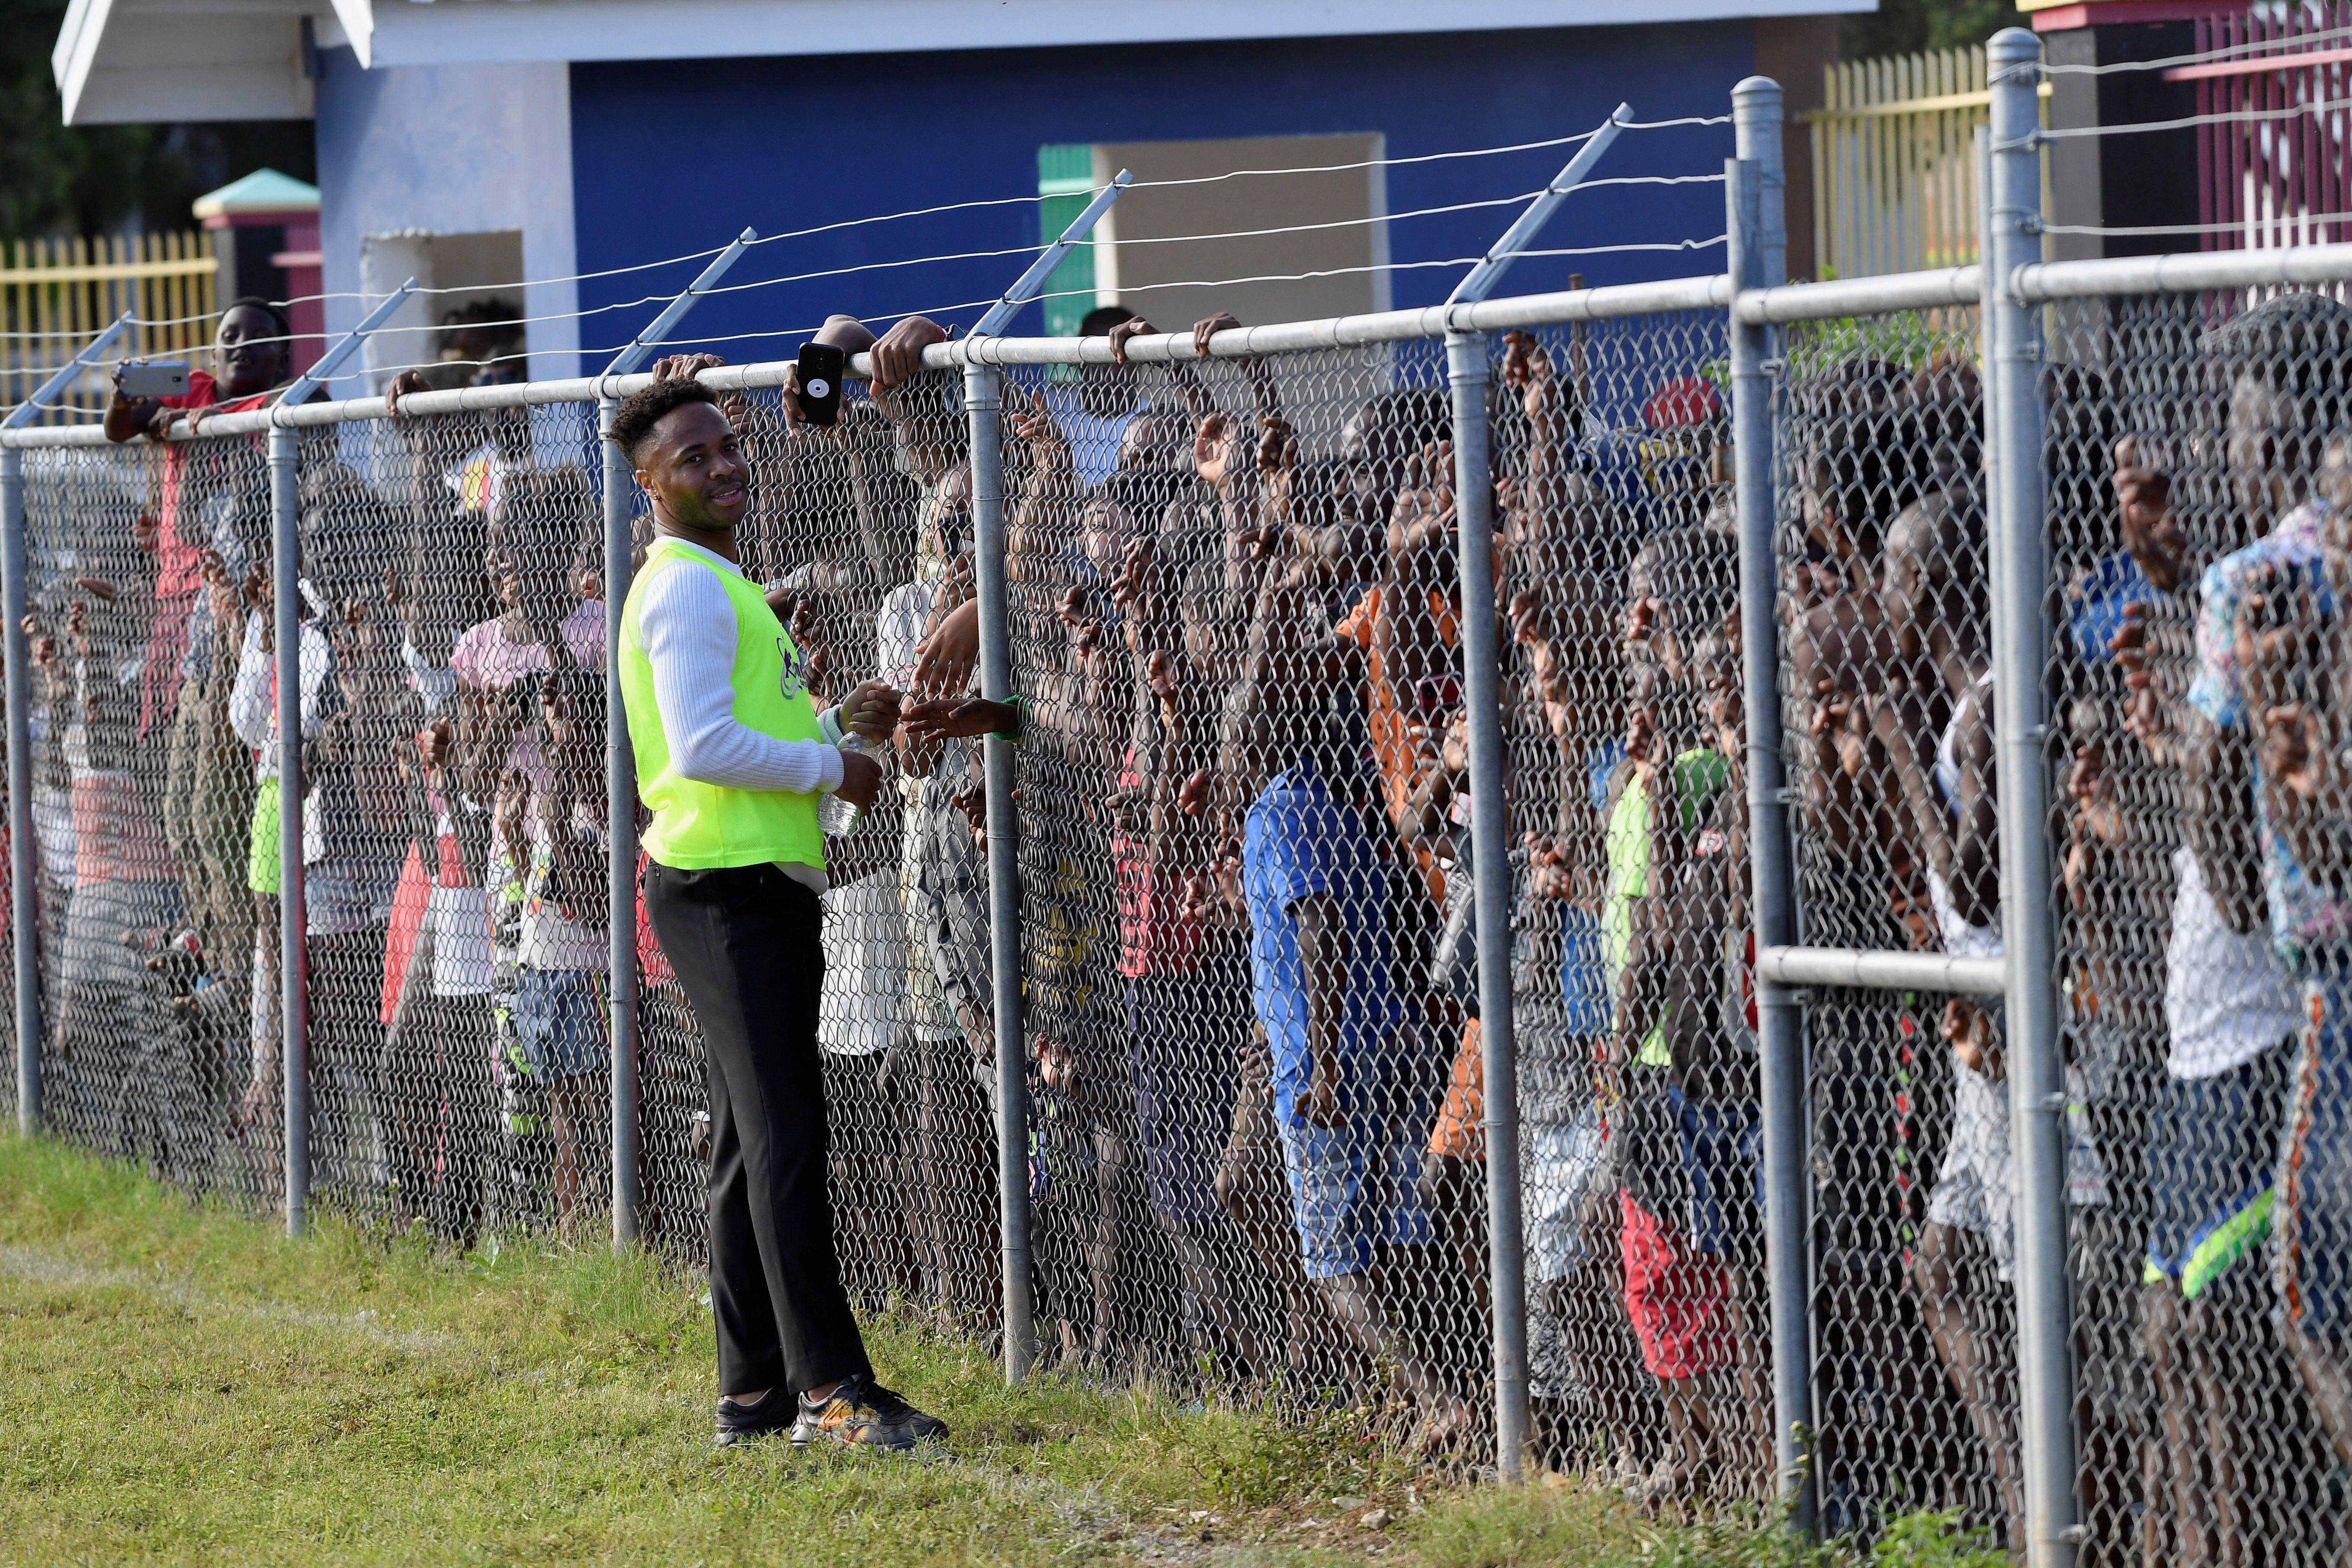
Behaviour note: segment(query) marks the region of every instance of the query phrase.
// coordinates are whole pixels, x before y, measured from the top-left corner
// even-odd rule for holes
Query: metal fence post
[[[609,1035],[611,1096],[613,1240],[616,1251],[633,1247],[642,1237],[636,935],[636,780],[620,674],[621,613],[633,579],[633,471],[627,458],[608,437],[618,400],[606,396],[598,405],[598,427],[604,460],[604,656],[607,745]]]
[[[42,1123],[41,1030],[36,898],[37,847],[32,817],[30,655],[23,624],[28,605],[26,501],[23,451],[13,447],[0,448],[0,616],[5,616],[6,750],[8,768],[12,946],[14,962],[19,1130],[24,1137],[37,1135]],[[132,316],[128,311],[119,316],[20,404],[0,417],[0,430],[19,429],[43,412],[132,326]]]
[[[1796,942],[1793,850],[1786,805],[1774,535],[1776,523],[1773,391],[1768,368],[1775,346],[1770,327],[1740,322],[1735,310],[1730,328],[1733,447],[1739,546],[1740,615],[1754,939],[1759,951]],[[1774,1444],[1779,1497],[1795,1531],[1809,1536],[1815,1530],[1818,1493],[1812,1461],[1809,1138],[1806,1054],[1799,993],[1759,973],[1757,989],[1768,1281],[1774,1389]],[[1733,90],[1738,156],[1727,163],[1728,266],[1739,289],[1776,286],[1784,281],[1785,245],[1780,173],[1781,92],[1769,79],[1749,78]]]
[[[289,1238],[306,1235],[310,1176],[308,1137],[310,1119],[303,842],[301,615],[299,554],[299,434],[291,427],[274,423],[268,436],[268,466],[273,523],[272,579],[279,824],[279,996],[284,1082],[285,1221]]]
[[[41,1035],[36,920],[36,850],[32,818],[31,695],[28,641],[23,625],[28,602],[24,451],[12,447],[0,449],[0,619],[5,619],[6,751],[9,799],[9,865],[16,1006],[17,1122],[22,1136],[37,1136],[42,1125]]]
[[[1028,1193],[1028,1121],[1023,1037],[1017,807],[1012,797],[1016,784],[1013,745],[992,734],[984,741],[991,942],[996,1058],[1005,1377],[1016,1384],[1030,1374],[1035,1353],[1031,1283]],[[1001,424],[1002,372],[966,360],[964,397],[969,418],[982,697],[998,702],[1013,697],[1006,578]]]
[[[2042,447],[2042,327],[2039,310],[2019,303],[2011,282],[2018,267],[2040,260],[2039,39],[2027,30],[2009,27],[1990,41],[1993,195],[1984,252],[1992,279],[1990,316],[1984,324],[1990,354],[1997,489],[1992,509],[1993,621],[2003,934],[2010,972],[2006,1003],[2017,1253],[2015,1278],[2029,1564],[2035,1568],[2067,1568],[2076,1547],[2063,1082],[2053,969],[2056,956],[2045,764],[2044,601],[2047,574]]]
[[[280,976],[286,1173],[286,1226],[290,1238],[306,1235],[310,1176],[308,1136],[310,1117],[307,1024],[307,915],[305,907],[301,697],[299,511],[299,437],[285,421],[286,412],[308,400],[418,286],[413,276],[365,314],[362,321],[276,395],[270,408],[267,458],[273,521],[272,562],[274,659],[278,749]]]
[[[1489,448],[1487,339],[1483,333],[1448,331],[1446,342],[1455,468],[1465,710],[1468,719],[1474,887],[1483,1080],[1483,1132],[1486,1171],[1497,1474],[1506,1484],[1523,1480],[1530,1430],[1517,1079],[1510,963],[1511,875],[1505,797],[1506,753]]]
[[[636,783],[620,679],[620,619],[633,579],[634,466],[610,439],[610,426],[620,400],[609,392],[609,378],[634,373],[759,237],[755,228],[746,227],[610,362],[599,381],[598,435],[604,461],[605,652],[608,829],[608,1039],[611,1070],[610,1107],[613,1140],[612,1219],[614,1251],[633,1249],[642,1236],[641,1121],[636,964]]]

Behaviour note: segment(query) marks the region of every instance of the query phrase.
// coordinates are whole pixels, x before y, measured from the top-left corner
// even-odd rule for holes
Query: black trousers
[[[649,862],[645,878],[647,912],[706,1042],[710,1107],[709,1268],[722,1394],[773,1388],[800,1392],[871,1369],[841,1279],[827,1182],[828,1134],[818,1026],[824,964],[819,896],[771,865],[686,871]]]

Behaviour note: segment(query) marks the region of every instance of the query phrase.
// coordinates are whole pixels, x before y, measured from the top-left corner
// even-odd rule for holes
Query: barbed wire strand
[[[2282,109],[2234,110],[2190,116],[2174,120],[2107,126],[2090,126],[2038,130],[2028,134],[2027,142],[2069,140],[2189,128],[2210,124],[2273,122],[2308,114],[2325,113],[2352,108],[2352,97],[2290,106]],[[2004,150],[1997,144],[1995,151]]]
[[[1162,245],[1268,237],[1361,226],[1525,203],[1543,194],[1539,190],[1504,196],[1412,209],[1404,212],[1248,230],[1179,236],[1142,237],[1111,242],[1087,238],[1074,242],[1074,247]],[[1028,245],[919,257],[889,258],[718,286],[703,292],[709,295],[736,294],[784,284],[936,263],[1033,254],[1044,247]],[[479,328],[524,327],[557,321],[580,321],[597,315],[664,302],[674,296],[659,294],[565,312],[551,312],[464,324]],[[1580,183],[1579,186],[1721,183],[1723,174],[1623,176]],[[292,342],[319,334],[289,334],[244,340],[255,343]],[[437,326],[386,328],[391,331],[446,331]],[[135,320],[134,324],[158,324]]]
[[[1338,172],[1406,165],[1445,160],[1500,155],[1567,145],[1589,140],[1597,132],[1591,131],[1533,142],[1335,164],[1231,171],[1218,175],[1176,180],[1132,182],[1128,190],[1200,184],[1236,178]],[[824,224],[762,237],[749,243],[759,246],[876,224],[969,209],[1005,205],[1036,205],[1069,193],[1043,193],[1034,195],[973,199]],[[413,292],[429,298],[457,293],[484,293],[588,280],[678,265],[719,255],[727,247],[720,246],[656,261],[575,274],[487,285],[422,288]],[[295,304],[347,299],[377,300],[384,296],[354,289],[296,296],[270,302],[282,308]],[[1626,123],[1623,129],[1637,130],[1729,123],[1728,115]],[[188,324],[215,319],[213,314],[137,320],[136,324],[150,327]]]
[[[2040,68],[2043,75],[2082,75],[2094,76],[2172,68],[2179,67],[2217,63],[2258,54],[2263,50],[2352,37],[2352,26],[2276,38],[2251,40],[2200,52],[2146,61],[2121,61],[2100,65],[2044,64]],[[2295,68],[2292,56],[2283,58],[2279,68]]]
[[[1189,279],[1122,286],[1120,296],[1176,289],[1222,288],[1251,283],[1307,280],[1381,271],[1396,271],[1472,266],[1486,258],[1484,255],[1435,260],[1380,263],[1284,274],[1264,274],[1213,279]],[[1726,243],[1725,235],[1707,239],[1668,242],[1625,242],[1597,247],[1518,250],[1502,254],[1513,258],[1570,257],[1616,252],[1684,251],[1706,248]],[[799,336],[821,331],[821,325],[667,339],[646,346],[655,348],[679,347]],[[918,315],[929,318],[988,308],[998,300],[992,297],[855,319],[865,324],[894,321]],[[331,380],[343,382],[365,374],[396,374],[399,370],[443,367],[455,363],[481,365],[497,362],[433,361],[406,366],[375,367],[340,374]],[[1045,291],[1029,301],[1096,296],[1091,288]],[[617,352],[625,343],[609,348],[576,351],[588,358]]]
[[[2268,218],[2242,219],[2232,222],[2186,225],[2109,226],[2043,224],[2042,233],[2099,237],[2147,237],[2171,234],[2212,234],[2258,232],[2264,229],[2332,224],[2352,224],[2352,212],[2313,215],[2284,214]]]

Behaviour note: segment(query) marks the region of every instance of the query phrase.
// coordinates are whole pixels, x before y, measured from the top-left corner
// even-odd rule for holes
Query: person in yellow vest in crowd
[[[820,716],[806,691],[804,658],[739,563],[736,527],[748,508],[750,469],[715,395],[694,378],[709,359],[664,361],[651,384],[618,407],[610,431],[650,500],[656,535],[622,611],[618,668],[641,796],[654,817],[644,837],[646,909],[705,1039],[711,1123],[709,1280],[720,1364],[716,1439],[721,1447],[789,1427],[792,1441],[906,1449],[947,1429],[877,1382],[841,1279],[827,1182],[827,1122],[817,1026],[823,972],[820,896],[827,886],[817,804],[830,791],[866,806],[881,783],[873,759],[838,747],[845,726],[874,741],[888,737],[897,725],[900,694],[872,682]]]

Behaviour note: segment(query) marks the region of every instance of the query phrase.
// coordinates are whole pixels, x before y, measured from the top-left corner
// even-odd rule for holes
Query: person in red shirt
[[[142,526],[142,542],[156,557],[155,607],[142,679],[139,737],[170,717],[176,702],[194,609],[204,584],[200,555],[213,542],[192,534],[199,509],[182,501],[227,480],[236,458],[175,444],[165,448],[158,472],[152,546]],[[222,312],[215,331],[211,371],[191,370],[188,393],[157,400],[124,397],[118,384],[103,421],[109,440],[125,442],[141,436],[161,442],[173,424],[183,421],[193,435],[214,412],[240,412],[263,405],[271,391],[291,379],[290,324],[280,308],[257,297],[239,298]]]
[[[212,414],[255,409],[291,378],[291,327],[280,308],[248,296],[231,302],[217,319],[208,369],[191,370],[187,393],[162,399],[126,398],[118,384],[103,420],[109,439],[125,443],[142,437],[163,447],[151,461],[154,489],[135,527],[136,542],[154,574],[129,733],[136,746],[168,737],[163,767],[132,773],[142,819],[159,819],[186,894],[185,912],[205,965],[234,995],[244,996],[251,967],[252,898],[247,890],[247,826],[253,790],[249,769],[220,763],[240,748],[226,715],[230,675],[238,664],[234,636],[224,647],[205,604],[207,558],[241,616],[267,524],[267,477],[257,440],[163,443],[175,423],[194,433]],[[231,1037],[247,1033],[242,1005],[236,1021],[217,1024]]]

